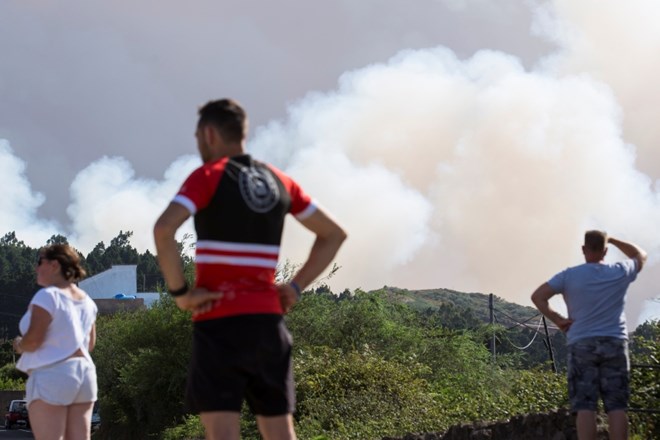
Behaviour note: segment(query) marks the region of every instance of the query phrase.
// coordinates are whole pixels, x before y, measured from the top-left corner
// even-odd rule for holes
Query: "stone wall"
[[[132,311],[145,310],[146,308],[143,298],[137,298],[135,299],[94,299],[100,315],[110,315],[122,311]]]
[[[459,425],[452,426],[449,430],[443,433],[408,434],[400,438],[386,437],[381,440],[531,440],[578,440],[575,425],[575,416],[570,414],[567,410],[559,410],[544,414],[532,414],[516,416],[506,421],[489,423],[482,423]],[[598,439],[608,439],[607,430],[601,424],[599,428]]]

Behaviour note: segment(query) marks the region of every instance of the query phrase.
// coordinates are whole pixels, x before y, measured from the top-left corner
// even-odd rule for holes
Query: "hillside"
[[[381,291],[385,293],[387,297],[393,301],[404,303],[417,310],[422,311],[429,309],[439,309],[450,307],[458,311],[468,312],[481,323],[488,323],[490,319],[489,300],[489,295],[480,293],[467,293],[443,288],[419,290],[409,290],[385,286]],[[495,322],[506,326],[515,324],[515,321],[524,322],[538,315],[540,313],[534,308],[509,302],[494,295]]]
[[[534,308],[512,303],[494,295],[493,307],[494,323],[499,326],[493,331],[483,329],[490,321],[489,295],[475,292],[468,293],[447,289],[408,290],[389,286],[368,293],[382,295],[390,302],[403,304],[419,312],[421,316],[432,320],[443,327],[460,332],[468,330],[476,331],[484,336],[484,344],[492,351],[492,337],[495,337],[495,351],[498,357],[502,355],[513,356],[518,364],[524,368],[545,365],[550,359],[546,337],[542,323],[542,315]],[[548,333],[555,361],[555,368],[562,370],[566,362],[566,344],[565,335],[556,329],[552,323],[548,322]]]

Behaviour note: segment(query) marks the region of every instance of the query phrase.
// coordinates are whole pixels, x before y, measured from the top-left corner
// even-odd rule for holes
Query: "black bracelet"
[[[297,300],[300,300],[301,298],[301,294],[302,292],[300,287],[295,281],[291,281],[289,284],[295,291]]]
[[[174,297],[178,297],[183,295],[187,293],[189,289],[188,283],[184,281],[184,286],[178,289],[174,290],[169,289],[169,294]]]

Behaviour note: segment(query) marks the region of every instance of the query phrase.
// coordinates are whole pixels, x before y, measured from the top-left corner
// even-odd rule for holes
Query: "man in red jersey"
[[[203,164],[188,177],[175,197],[157,221],[154,230],[159,263],[169,290],[179,308],[193,312],[193,347],[185,399],[191,410],[199,412],[209,440],[231,440],[240,438],[240,411],[244,398],[256,416],[259,429],[264,439],[281,440],[295,439],[292,415],[295,405],[291,358],[291,339],[282,317],[298,300],[301,292],[330,264],[347,235],[342,228],[307,195],[296,182],[275,167],[255,160],[244,151],[248,117],[238,103],[228,98],[209,102],[199,110],[199,120],[195,134]],[[316,236],[310,254],[290,283],[276,285],[275,276],[284,219],[289,212]],[[176,231],[193,214],[197,236],[196,257],[196,288],[190,289],[185,280],[175,238]]]

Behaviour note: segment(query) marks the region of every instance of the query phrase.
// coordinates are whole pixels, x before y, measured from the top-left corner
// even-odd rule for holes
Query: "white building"
[[[159,297],[158,292],[140,293],[137,292],[137,265],[116,265],[103,272],[85,279],[79,282],[79,287],[89,294],[92,299],[115,299],[119,295],[127,296],[127,302],[133,296],[144,299],[144,304],[149,308]]]

